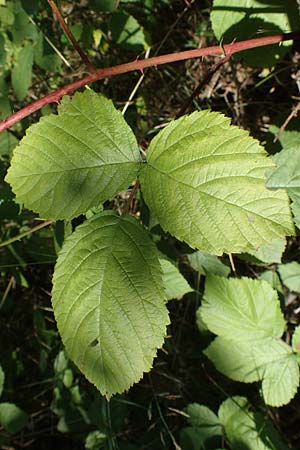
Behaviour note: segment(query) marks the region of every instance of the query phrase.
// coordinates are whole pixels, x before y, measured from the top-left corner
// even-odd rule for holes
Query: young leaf
[[[250,382],[262,380],[262,392],[266,403],[275,406],[280,406],[289,402],[296,392],[299,384],[299,370],[296,357],[292,350],[292,348],[279,339],[284,332],[285,324],[277,294],[266,281],[246,279],[229,279],[213,276],[207,276],[203,304],[200,308],[201,317],[210,330],[218,336],[204,352],[220,372],[237,381]]]
[[[12,433],[16,433],[22,430],[28,421],[28,417],[26,413],[21,409],[12,403],[0,403],[0,423],[7,432]]]
[[[3,388],[5,377],[2,367],[0,365],[0,397],[1,397],[3,389]]]
[[[220,405],[218,416],[224,428],[226,436],[232,450],[240,450],[244,449],[251,450],[288,450],[288,447],[283,442],[279,434],[272,424],[272,422],[264,418],[262,414],[251,412],[249,403],[245,397],[236,396],[227,399]]]
[[[137,175],[141,162],[137,143],[134,135],[122,116],[114,107],[111,101],[102,96],[90,91],[82,93],[76,93],[71,101],[67,96],[62,101],[57,115],[52,114],[41,119],[39,123],[30,127],[16,149],[6,179],[11,184],[19,202],[38,213],[43,217],[59,219],[70,219],[113,197],[122,190],[126,189]]]
[[[140,173],[141,181],[144,198],[151,211],[158,219],[161,226],[176,237],[187,242],[190,246],[216,254],[241,252],[253,249],[294,232],[287,196],[285,192],[268,190],[265,186],[265,170],[273,166],[271,160],[266,157],[266,153],[256,140],[250,137],[246,131],[230,125],[230,119],[217,112],[202,111],[181,118],[171,123],[153,139],[147,152],[148,162]]]
[[[283,284],[288,287],[291,291],[300,292],[300,265],[298,262],[294,261],[286,264],[282,264],[278,266],[278,270]]]
[[[230,274],[230,267],[226,266],[218,257],[209,253],[201,251],[197,251],[187,256],[192,268],[196,271],[203,275],[208,275],[209,273],[215,275],[226,277]]]
[[[54,272],[52,301],[57,324],[67,351],[70,357],[90,381],[95,384],[102,394],[109,396],[127,389],[141,378],[143,373],[150,370],[156,352],[163,344],[167,324],[169,323],[161,269],[156,248],[148,236],[147,232],[131,217],[120,217],[110,212],[105,212],[80,225],[73,234],[67,238],[60,253]]]
[[[175,265],[167,259],[163,258],[159,258],[163,275],[163,283],[164,283],[167,300],[178,298],[182,298],[186,294],[193,291],[186,280]]]

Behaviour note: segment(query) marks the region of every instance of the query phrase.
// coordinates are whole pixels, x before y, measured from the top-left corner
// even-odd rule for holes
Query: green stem
[[[19,240],[39,230],[49,225],[54,223],[54,221],[53,220],[49,220],[44,222],[28,230],[1,243],[0,244],[0,248],[9,245],[14,242]]]

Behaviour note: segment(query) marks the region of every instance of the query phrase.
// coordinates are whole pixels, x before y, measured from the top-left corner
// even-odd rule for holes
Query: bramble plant
[[[151,58],[110,68],[94,70],[89,60],[84,60],[91,74],[60,89],[19,111],[2,123],[3,130],[45,105],[59,100],[57,113],[47,114],[29,128],[14,150],[5,181],[10,184],[18,203],[38,214],[41,219],[69,223],[80,216],[81,223],[65,238],[56,263],[53,276],[52,303],[58,329],[68,355],[89,381],[107,398],[127,390],[150,370],[158,350],[163,346],[169,322],[167,302],[193,291],[178,269],[155,245],[155,234],[141,208],[132,208],[134,197],[148,209],[152,223],[196,251],[187,256],[192,267],[205,276],[205,290],[197,316],[200,332],[204,328],[216,336],[203,352],[220,372],[233,380],[248,383],[261,381],[261,395],[267,405],[278,407],[288,404],[295,395],[299,386],[300,328],[296,326],[290,343],[285,341],[286,322],[281,309],[276,284],[266,273],[257,279],[228,277],[231,269],[220,261],[219,256],[247,253],[266,263],[280,263],[287,237],[295,235],[300,222],[300,161],[296,146],[287,147],[270,157],[264,147],[245,130],[235,125],[222,113],[208,110],[195,111],[170,121],[152,139],[146,152],[142,152],[133,131],[110,99],[88,88],[71,96],[67,95],[89,82],[112,75],[205,54],[194,49],[194,54],[177,54]],[[211,16],[215,36],[223,43],[211,49],[226,58],[235,53],[248,64],[269,67],[282,58],[289,49],[291,37],[298,38],[299,16],[295,2],[277,1],[274,7],[267,2],[252,0],[243,8],[235,0],[214,0]],[[250,448],[256,449],[286,448],[270,422],[262,435],[258,431],[264,416],[251,412],[247,398],[234,396],[222,403],[217,416],[204,405],[190,404],[185,412],[189,416],[190,427],[182,430],[182,441],[204,444],[210,437],[225,434],[231,449]],[[299,293],[299,263],[279,265],[279,273],[284,285]],[[117,23],[121,15],[126,18],[123,34],[113,37],[117,42],[138,47],[146,39],[141,28],[134,42],[123,37],[135,23],[122,9],[114,13],[113,20]],[[20,86],[13,71],[12,82],[18,98],[24,99],[31,77]],[[267,36],[248,40],[259,27],[267,31]],[[29,56],[19,54],[18,65],[25,58],[28,64]],[[0,370],[0,392],[3,377]],[[116,6],[106,6],[110,12]],[[21,51],[29,53],[29,46]],[[7,2],[8,12],[13,7]],[[38,46],[39,36],[34,36]]]

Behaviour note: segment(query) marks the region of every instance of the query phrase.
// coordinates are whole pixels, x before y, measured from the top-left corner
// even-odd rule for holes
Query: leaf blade
[[[54,276],[53,299],[53,307],[60,332],[69,355],[89,380],[97,386],[101,393],[109,396],[115,393],[124,391],[141,378],[143,372],[150,370],[156,351],[163,343],[166,327],[169,322],[166,307],[160,267],[155,247],[142,227],[132,218],[121,218],[111,213],[105,212],[80,227],[68,238],[58,259]]]
[[[271,191],[265,188],[265,170],[273,166],[262,147],[244,131],[230,125],[230,120],[221,114],[202,110],[181,118],[171,123],[153,139],[147,153],[148,162],[144,167],[140,175],[143,194],[146,202],[151,211],[158,219],[161,226],[176,237],[188,243],[191,247],[217,254],[239,252],[254,249],[273,240],[294,232],[287,196],[283,191]]]
[[[67,98],[63,99],[59,109],[59,114],[46,116],[37,124],[31,126],[15,151],[6,179],[11,185],[19,201],[42,216],[57,219],[71,219],[113,197],[119,192],[127,188],[137,175],[141,161],[135,137],[131,130],[120,113],[114,107],[111,101],[90,91],[82,93],[76,93],[71,101]]]

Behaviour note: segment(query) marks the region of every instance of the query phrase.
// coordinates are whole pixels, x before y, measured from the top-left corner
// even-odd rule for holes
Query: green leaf
[[[167,259],[163,258],[159,258],[160,263],[163,275],[163,282],[165,289],[167,300],[175,299],[176,298],[180,299],[186,294],[193,291],[186,280],[175,265]]]
[[[239,0],[214,0],[212,11],[210,17],[214,32],[218,40],[224,43],[230,43],[236,40],[239,41],[255,37],[261,32],[265,35],[275,34],[284,32],[296,31],[299,27],[299,15],[295,0],[277,0],[269,2],[258,0],[248,0],[244,3]],[[267,67],[274,65],[284,56],[291,44],[289,41],[282,44],[277,44],[268,46],[268,51],[264,48],[257,48],[239,53],[239,57],[249,64]]]
[[[110,21],[110,27],[112,38],[115,42],[125,49],[130,50],[134,52],[140,52],[147,48],[148,46],[144,32],[142,27],[135,18],[124,11],[120,11],[113,14]]]
[[[279,339],[283,334],[285,327],[285,322],[281,311],[277,293],[264,281],[248,279],[228,279],[212,276],[207,276],[203,301],[200,311],[202,319],[209,329],[218,336],[204,352],[208,358],[212,360],[218,370],[235,381],[250,382],[262,380],[262,391],[265,402],[273,406],[280,406],[288,403],[295,394],[299,384],[299,370],[296,357],[290,347]]]
[[[261,261],[265,263],[280,263],[281,261],[282,255],[285,249],[286,245],[286,239],[276,239],[271,242],[271,243],[263,245],[256,250],[251,250],[247,252],[250,254]]]
[[[278,266],[278,270],[282,281],[284,285],[290,289],[291,291],[300,292],[300,264],[295,261],[287,264],[283,264]]]
[[[112,102],[102,96],[89,91],[75,94],[72,100],[65,96],[61,103],[58,115],[51,114],[42,118],[39,123],[31,126],[15,151],[6,180],[11,184],[19,202],[38,213],[43,217],[59,219],[70,219],[81,214],[113,197],[119,192],[127,188],[137,175],[141,163],[138,146],[135,137],[122,116],[114,107]]]
[[[271,270],[266,270],[260,274],[259,279],[268,282],[272,287],[272,288],[277,290],[277,291],[282,293],[283,291],[281,283],[278,275],[275,271]]]
[[[10,155],[11,153],[13,148],[17,145],[18,141],[18,139],[8,131],[5,131],[0,133],[0,156],[6,155]]]
[[[153,139],[147,153],[148,163],[144,167],[140,175],[144,198],[150,210],[158,219],[161,226],[177,238],[186,242],[192,247],[217,254],[247,251],[269,243],[274,239],[282,238],[287,234],[294,233],[287,195],[282,191],[273,191],[265,188],[265,171],[272,166],[271,160],[266,157],[266,153],[256,140],[250,137],[246,131],[230,125],[230,120],[219,113],[202,111],[181,118],[172,122]]]
[[[11,76],[12,76],[12,84],[18,100],[22,101],[26,96],[32,80],[32,72],[33,60],[34,48],[32,44],[27,44],[18,51],[16,61],[13,68]]]
[[[229,339],[241,340],[257,339],[267,337],[281,337],[285,328],[285,322],[281,311],[277,293],[267,282],[263,281],[250,279],[245,277],[240,279],[227,279],[220,277],[209,275],[206,279],[204,296],[202,305],[200,309],[202,318],[212,332],[222,337]]]
[[[54,274],[52,303],[59,330],[69,356],[91,382],[95,384],[102,394],[109,396],[127,389],[141,378],[143,373],[151,369],[154,356],[163,343],[166,332],[166,326],[169,322],[165,304],[166,300],[157,250],[144,229],[131,217],[120,217],[110,212],[105,212],[80,225],[73,234],[67,238],[59,255]]]
[[[90,450],[99,450],[103,448],[104,448],[107,437],[105,434],[97,430],[89,433],[86,438],[85,443],[85,449]]]
[[[232,450],[287,450],[289,449],[283,442],[279,434],[270,421],[265,419],[260,413],[253,413],[250,409],[250,405],[245,397],[235,396],[224,401],[220,407],[218,415],[221,422],[224,428],[226,436]]]
[[[184,411],[189,417],[188,421],[192,427],[196,428],[198,432],[198,438],[201,438],[202,444],[208,439],[213,436],[222,435],[222,430],[220,421],[213,411],[206,406],[195,403],[192,403],[187,406]]]
[[[292,348],[295,353],[300,353],[300,325],[298,325],[295,329],[292,338]]]
[[[1,397],[3,390],[4,383],[5,377],[5,375],[1,366],[0,364],[0,397]]]
[[[230,267],[222,263],[220,259],[216,256],[206,252],[198,251],[194,253],[187,256],[190,264],[193,269],[203,275],[208,275],[209,273],[215,275],[226,277],[230,274]]]
[[[267,172],[267,180],[266,185],[268,188],[279,189],[286,189],[293,203],[291,205],[297,227],[299,228],[300,224],[300,160],[299,147],[285,148],[277,154],[272,157],[277,167],[275,170],[271,170]],[[299,141],[299,133],[297,133]]]
[[[90,0],[89,3],[89,7],[93,10],[99,12],[111,12],[115,10],[118,6],[119,2],[119,0]]]
[[[22,430],[28,421],[28,417],[26,413],[21,409],[14,404],[10,403],[0,403],[0,423],[7,432],[12,433],[16,433]]]
[[[272,338],[243,341],[231,340],[217,337],[204,352],[209,359],[213,362],[219,371],[233,380],[243,382],[249,383],[262,380],[262,391],[265,402],[272,406],[281,406],[288,403],[296,394],[299,383],[299,369],[296,357],[293,353],[291,348],[282,341]]]

